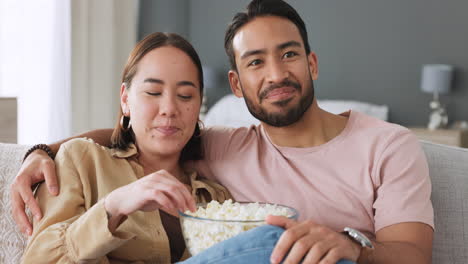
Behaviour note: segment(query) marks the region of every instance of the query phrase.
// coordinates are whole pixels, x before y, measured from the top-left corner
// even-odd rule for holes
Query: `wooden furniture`
[[[9,97],[0,97],[0,142],[7,143],[17,143],[17,99]]]
[[[468,130],[443,129],[431,130],[424,128],[410,128],[411,131],[420,139],[436,143],[460,147],[468,148]]]

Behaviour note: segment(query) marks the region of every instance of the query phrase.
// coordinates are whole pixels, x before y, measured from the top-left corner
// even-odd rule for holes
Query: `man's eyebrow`
[[[257,50],[252,50],[244,52],[241,56],[241,59],[245,59],[247,57],[254,55],[261,54],[265,54],[266,52],[266,50],[264,49],[259,49]]]
[[[280,50],[290,47],[301,47],[301,44],[299,42],[295,41],[290,41],[283,43],[277,46],[277,49]]]
[[[245,58],[253,55],[264,54],[266,53],[266,49],[259,49],[257,50],[252,50],[244,52],[241,56],[241,59],[245,59]],[[288,41],[277,46],[277,49],[280,50],[290,47],[301,47],[301,45],[299,42],[295,41]]]
[[[164,81],[159,79],[153,78],[146,78],[144,81],[144,83],[149,82],[149,83],[153,83],[164,84]]]

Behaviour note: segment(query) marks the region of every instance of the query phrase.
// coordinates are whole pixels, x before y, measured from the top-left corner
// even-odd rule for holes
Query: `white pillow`
[[[251,115],[247,108],[243,98],[237,98],[234,94],[229,94],[220,99],[217,103],[210,108],[203,121],[206,126],[219,126],[238,127],[245,126],[247,127],[253,124],[259,124],[259,121]],[[318,104],[322,109],[335,114],[339,114],[351,110],[357,111],[386,121],[388,118],[388,107],[385,105],[378,105],[355,101],[327,100],[319,100]]]
[[[347,111],[352,110],[366,114],[377,118],[386,121],[388,120],[388,110],[389,112],[388,106],[384,105],[377,105],[369,103],[362,102],[349,100],[318,100],[318,105],[324,110],[335,114],[339,114]]]
[[[260,122],[251,115],[247,108],[243,98],[239,98],[232,94],[230,94],[223,97],[210,108],[203,121],[205,126],[219,126],[236,127],[240,127],[244,126],[247,127],[253,124],[259,124]]]

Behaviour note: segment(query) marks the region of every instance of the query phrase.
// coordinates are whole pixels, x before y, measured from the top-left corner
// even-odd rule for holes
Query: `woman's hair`
[[[201,62],[197,53],[191,44],[181,36],[173,33],[165,33],[157,32],[147,36],[137,44],[130,54],[124,69],[122,76],[122,83],[126,85],[126,89],[130,89],[134,77],[137,71],[138,64],[145,55],[151,51],[158,48],[170,46],[179,49],[189,56],[197,68],[199,81],[200,93],[202,99],[204,85],[203,80],[203,74]],[[131,143],[135,143],[135,136],[131,127],[125,131],[120,124],[123,114],[122,110],[119,106],[119,111],[117,121],[111,139],[111,147],[126,150]],[[200,124],[197,122],[193,135],[182,150],[180,160],[182,162],[189,160],[198,160],[203,158],[200,133]],[[125,127],[128,123],[129,119],[124,117]]]

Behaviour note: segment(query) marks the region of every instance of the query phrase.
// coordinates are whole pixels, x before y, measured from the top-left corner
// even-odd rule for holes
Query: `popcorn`
[[[290,217],[297,217],[292,209],[280,205],[257,203],[237,203],[229,199],[221,204],[216,201],[212,201],[204,207],[198,207],[197,211],[193,213],[189,211],[184,212],[187,215],[210,219],[205,220],[187,217],[181,217],[181,224],[186,244],[191,254],[195,255],[217,243],[234,236],[242,232],[265,224],[264,221],[267,215],[276,215]]]

